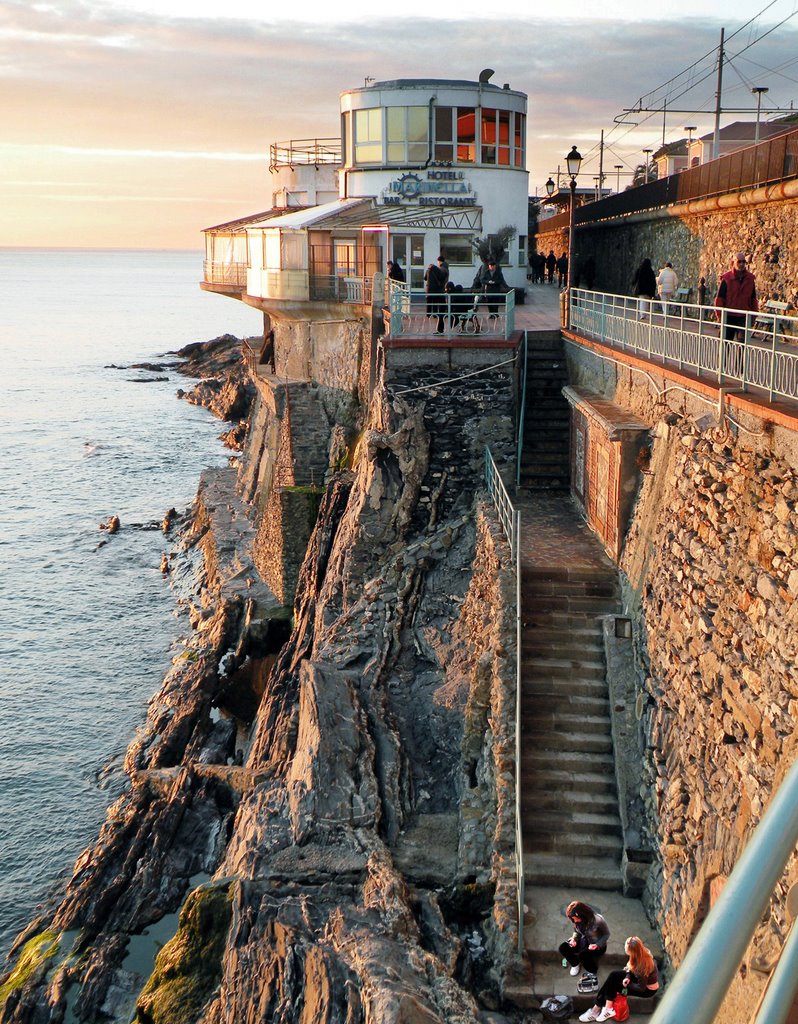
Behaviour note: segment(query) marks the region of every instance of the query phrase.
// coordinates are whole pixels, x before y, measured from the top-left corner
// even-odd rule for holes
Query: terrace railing
[[[485,452],[485,481],[488,492],[492,500],[503,532],[510,545],[512,563],[514,567],[516,588],[516,662],[515,667],[516,685],[515,732],[515,821],[514,851],[517,891],[517,951],[520,957],[524,952],[525,892],[525,878],[523,856],[523,839],[521,809],[521,686],[522,682],[521,663],[522,624],[521,615],[521,560],[520,541],[521,519],[520,511],[514,508],[489,449],[486,445]]]
[[[388,291],[388,323],[386,327],[391,338],[426,338],[437,335],[450,339],[509,339],[515,328],[515,291],[475,295],[471,293],[443,293],[429,296],[422,292],[411,291],[408,285],[390,281]]]
[[[206,283],[225,285],[236,287],[245,287],[247,283],[247,262],[220,262],[203,260],[203,278]]]
[[[572,288],[570,316],[571,329],[587,337],[661,365],[688,371],[714,384],[762,395],[771,401],[780,398],[798,400],[798,318],[784,313],[754,312],[738,314],[742,321],[738,328],[730,319],[734,312],[688,303],[668,302],[668,316],[662,314],[660,300],[641,300],[624,296]]]

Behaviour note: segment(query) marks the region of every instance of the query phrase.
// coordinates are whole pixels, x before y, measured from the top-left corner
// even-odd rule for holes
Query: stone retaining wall
[[[706,277],[707,304],[713,304],[721,274],[728,270],[735,252],[745,251],[750,257],[750,268],[756,276],[759,298],[786,301],[798,307],[798,200],[779,200],[701,213],[673,215],[674,211],[656,211],[597,226],[576,227],[574,270],[589,257],[593,258],[596,270],[594,289],[620,294],[631,294],[631,280],[636,268],[644,257],[650,258],[656,270],[667,260],[671,261],[682,286],[692,288],[691,302],[698,302],[699,278]],[[535,239],[538,249],[546,252],[552,247],[557,253],[566,241],[564,231],[540,233]]]

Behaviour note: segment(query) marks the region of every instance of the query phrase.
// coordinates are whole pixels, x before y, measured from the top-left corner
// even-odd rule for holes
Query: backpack
[[[549,1022],[555,1022],[567,1019],[573,1014],[573,1001],[568,995],[554,995],[544,999],[540,1006],[541,1011],[545,1020]]]
[[[627,996],[618,993],[612,1001],[612,1007],[614,1011],[614,1020],[619,1022],[626,1021],[629,1017],[629,1008]]]

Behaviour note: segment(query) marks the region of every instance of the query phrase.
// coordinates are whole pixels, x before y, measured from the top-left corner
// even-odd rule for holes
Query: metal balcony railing
[[[752,312],[737,314],[741,321],[738,327],[732,319],[736,311],[670,301],[667,305],[667,315],[663,314],[660,300],[646,300],[582,289],[571,289],[570,328],[587,337],[661,365],[689,371],[713,384],[762,395],[771,401],[780,398],[798,400],[798,318],[784,313]]]
[[[247,283],[247,264],[243,262],[219,262],[204,260],[203,265],[203,277],[205,283],[225,285],[236,287],[245,287]]]
[[[476,294],[465,292],[440,293],[433,296],[411,290],[408,285],[389,280],[387,303],[386,330],[390,338],[427,338],[435,334],[451,340],[509,339],[515,328],[515,289],[504,293]]]
[[[293,167],[299,165],[311,166],[332,165],[340,164],[342,159],[341,140],[337,138],[303,139],[272,143],[270,147],[269,170],[274,170],[280,167]]]

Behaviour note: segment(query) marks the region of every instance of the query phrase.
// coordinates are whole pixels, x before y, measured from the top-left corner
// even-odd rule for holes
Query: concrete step
[[[533,748],[539,751],[555,751],[586,754],[602,754],[613,753],[612,737],[607,723],[599,730],[584,730],[584,724],[580,723],[583,731],[573,731],[549,729],[537,722],[529,723],[527,719],[522,719],[523,737],[522,742],[524,750]]]
[[[542,601],[537,601],[534,608],[525,606],[522,588],[522,618],[524,632],[538,628],[563,631],[572,629],[579,630],[589,630],[601,634],[603,616],[608,614],[605,610],[597,611],[578,611],[545,607]]]
[[[571,996],[574,1006],[574,1014],[571,1020],[577,1020],[578,1016],[594,1005],[594,996],[580,994],[577,989],[578,977],[571,977],[568,971],[562,967],[560,962],[555,963],[537,960],[532,967],[532,990],[538,1006],[546,997],[557,994],[566,994]],[[652,1016],[660,997],[656,996],[651,999],[636,997],[629,997],[630,1016]],[[622,969],[626,961],[625,956],[622,963],[610,963],[608,953],[600,960],[599,971],[599,983],[603,982],[611,970]]]
[[[522,804],[526,796],[528,803],[534,803],[534,806],[528,808],[528,814],[525,818],[531,815],[534,821],[535,814],[550,810],[560,811],[567,802],[568,813],[601,814],[610,814],[617,818],[618,804],[615,792],[598,793],[572,789],[567,792],[528,788],[528,793],[522,776],[521,783]]]
[[[556,734],[559,746],[570,735],[587,734],[611,737],[611,722],[608,702],[596,713],[580,713],[568,705],[562,707],[541,705],[534,702],[526,704],[522,702],[521,711],[522,733],[525,742],[534,733]]]
[[[539,852],[553,852],[565,857],[583,855],[601,858],[610,858],[620,863],[623,846],[622,836],[596,832],[588,832],[584,833],[571,831],[547,832],[535,832],[533,820],[533,828],[530,832],[524,831],[524,851],[533,854]]]
[[[526,630],[522,635],[521,655],[557,659],[561,659],[577,651],[584,657],[595,660],[603,657],[603,643],[597,631],[585,631],[577,637],[572,634],[557,630],[550,631],[548,636],[544,635],[544,631],[536,631]]]
[[[606,775],[614,780],[615,764],[613,755],[609,753],[596,753],[586,758],[583,752],[564,750],[543,750],[533,747],[525,747],[521,753],[521,764],[525,772],[534,770],[542,773],[553,771],[586,774]]]
[[[606,671],[603,657],[592,657],[574,645],[569,652],[563,652],[567,656],[557,658],[531,654],[527,655],[522,646],[522,663],[536,674],[554,677],[566,676],[570,678],[575,674],[585,678],[604,678]]]
[[[545,835],[561,835],[565,833],[584,836],[597,835],[621,838],[621,822],[617,813],[593,810],[573,810],[566,806],[559,808],[547,808],[538,810],[527,819],[523,832],[525,849],[534,849],[534,845],[527,846],[527,838],[533,844],[538,837]]]
[[[544,716],[565,715],[584,722],[588,718],[609,719],[609,700],[606,693],[602,696],[586,696],[570,692],[558,693],[525,693],[522,688],[521,712],[523,719],[528,714],[536,720],[542,720]]]
[[[523,860],[525,880],[526,884],[532,886],[565,886],[574,891],[578,889],[588,889],[612,891],[620,891],[622,887],[620,864],[620,857],[598,857],[583,853],[543,852],[528,853],[525,851]]]
[[[584,757],[571,758],[571,764],[581,760],[581,769],[557,764],[548,768],[546,756],[536,758],[534,752],[530,751],[521,756],[520,782],[524,794],[537,793],[558,793],[563,801],[568,799],[569,793],[596,793],[618,797],[618,789],[614,771],[605,770],[603,765],[599,768],[586,768]]]
[[[605,679],[587,679],[575,676],[569,679],[567,676],[557,677],[538,675],[524,671],[522,665],[522,702],[534,701],[540,706],[556,707],[570,695],[577,697],[608,700],[608,689]]]

